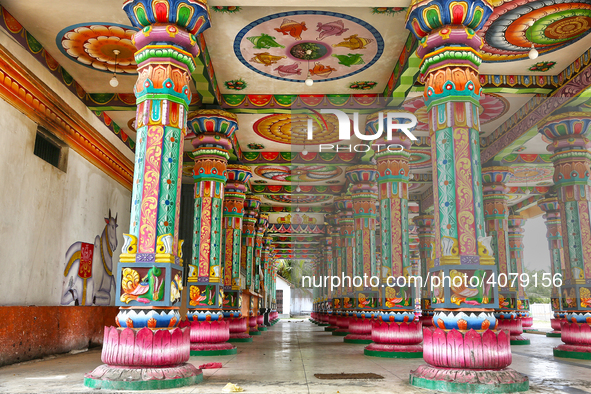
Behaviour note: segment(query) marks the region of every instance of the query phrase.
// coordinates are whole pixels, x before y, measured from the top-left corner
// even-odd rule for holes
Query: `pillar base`
[[[414,386],[432,390],[456,393],[510,393],[527,391],[529,388],[529,380],[527,376],[518,373],[512,369],[508,368],[497,370],[474,370],[450,368],[439,368],[428,365],[421,365],[409,374],[409,383]]]
[[[349,334],[343,339],[345,343],[364,344],[369,344],[373,343],[372,339],[371,338],[371,334],[364,335],[360,334]]]
[[[262,326],[258,328],[258,331],[267,331],[268,329],[267,327],[263,326]]]
[[[330,332],[334,331],[338,329],[338,327],[329,326],[327,327],[326,328],[325,326],[324,331],[328,331]]]
[[[249,330],[249,335],[261,335],[261,332],[257,329],[256,331],[251,330],[250,332]]]
[[[554,331],[546,333],[546,337],[556,337],[560,338],[561,336],[561,332],[559,331]]]
[[[211,356],[228,355],[237,354],[237,348],[229,343],[225,342],[219,343],[191,343],[191,349],[190,356]]]
[[[397,345],[381,344],[373,343],[364,348],[364,355],[369,356],[375,357],[392,358],[423,358],[423,350],[421,345]]]
[[[332,332],[333,337],[334,336],[346,336],[350,334],[348,331],[339,331],[338,329]]]
[[[530,340],[525,338],[524,337],[520,335],[521,336],[511,337],[510,340],[510,344],[513,345],[530,345]]]
[[[326,323],[318,323],[319,326],[330,326],[330,324]]]
[[[554,348],[553,351],[554,357],[570,358],[575,359],[591,360],[591,347],[587,346],[573,345],[569,345],[563,344]]]
[[[230,338],[228,341],[228,342],[233,343],[240,343],[238,342],[244,343],[249,342],[253,342],[253,338],[250,336],[242,338]]]
[[[185,363],[175,367],[153,368],[135,368],[115,366],[111,366],[104,364],[98,367],[92,372],[85,374],[84,385],[89,388],[111,390],[158,390],[175,388],[194,385],[203,381],[203,376],[202,371],[190,363]]]

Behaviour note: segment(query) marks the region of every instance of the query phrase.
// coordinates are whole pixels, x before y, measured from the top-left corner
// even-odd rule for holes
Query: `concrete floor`
[[[259,336],[254,336],[254,343],[237,343],[239,351],[237,355],[219,357],[191,357],[190,362],[197,366],[214,361],[223,363],[223,369],[204,370],[204,381],[199,385],[177,389],[158,391],[165,393],[222,393],[221,389],[230,381],[244,388],[246,393],[337,393],[342,394],[366,392],[377,393],[434,393],[429,390],[418,389],[408,385],[408,372],[424,362],[420,360],[390,359],[367,357],[362,354],[364,345],[344,344],[342,339],[307,321],[290,319],[282,321]],[[101,363],[99,348],[75,355],[66,355],[0,368],[0,393],[23,393],[42,392],[46,393],[99,392],[83,386],[83,375]],[[547,338],[543,335],[525,334],[533,343],[528,346],[513,346],[513,369],[530,376],[530,393],[591,393],[591,361],[556,359],[552,356],[552,347],[561,343],[560,338]],[[342,373],[372,372],[384,376],[384,380],[358,381],[335,380],[331,381],[315,379],[314,373]]]

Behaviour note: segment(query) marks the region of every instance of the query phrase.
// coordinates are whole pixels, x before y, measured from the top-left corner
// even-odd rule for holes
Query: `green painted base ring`
[[[547,334],[546,332],[546,337],[555,337],[559,338],[561,337],[561,333],[554,333],[548,332]]]
[[[249,335],[262,335],[260,331],[256,330],[257,331],[249,331]]]
[[[266,327],[260,327],[259,326],[258,331],[266,331],[269,329]]]
[[[530,340],[528,339],[524,340],[511,340],[510,343],[512,345],[530,345]]]
[[[350,334],[347,332],[341,332],[333,331],[332,334],[334,336],[346,336]]]
[[[233,347],[232,349],[215,350],[211,350],[197,351],[191,350],[190,355],[191,356],[213,356],[230,355],[237,354],[237,347]]]
[[[553,353],[554,357],[571,358],[576,359],[591,360],[591,352],[583,352],[565,351],[561,350],[553,349]]]
[[[438,381],[415,377],[411,374],[409,377],[409,383],[413,386],[437,391],[441,391],[455,393],[506,393],[521,392],[529,390],[529,381],[518,383],[499,384],[499,385],[480,384],[460,383],[444,381]]]
[[[353,339],[348,339],[344,338],[344,342],[346,343],[359,344],[370,344],[374,342],[371,340]]]
[[[390,358],[423,358],[423,352],[394,352],[380,351],[370,350],[364,349],[364,355],[369,356],[375,357]]]
[[[324,330],[325,331],[331,332],[336,330],[336,328],[329,327],[325,327]]]
[[[203,381],[203,374],[201,373],[197,375],[186,378],[166,380],[132,381],[114,381],[86,378],[84,380],[84,386],[95,389],[130,390],[156,390],[176,388],[198,384]]]
[[[227,342],[231,343],[236,342],[253,342],[253,338],[230,338]]]
[[[326,323],[320,323],[317,325],[322,326],[330,326],[330,324]]]

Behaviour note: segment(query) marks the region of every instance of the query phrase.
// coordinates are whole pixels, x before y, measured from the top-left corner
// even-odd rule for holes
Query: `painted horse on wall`
[[[117,246],[117,216],[113,218],[109,209],[109,218],[104,218],[106,225],[101,235],[97,235],[93,244],[78,242],[71,245],[65,255],[66,266],[64,272],[61,305],[101,305],[108,306],[111,302],[111,290],[115,282],[113,275],[113,252]]]

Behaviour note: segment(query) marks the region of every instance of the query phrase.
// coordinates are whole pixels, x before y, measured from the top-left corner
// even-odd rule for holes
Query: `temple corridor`
[[[168,390],[158,390],[159,393],[219,393],[229,381],[243,388],[245,393],[338,393],[342,394],[367,392],[376,393],[435,393],[430,390],[416,388],[408,384],[408,372],[425,362],[421,359],[394,359],[362,356],[363,345],[343,343],[342,337],[334,336],[306,320],[284,319],[261,335],[255,336],[253,342],[240,344],[237,354],[217,357],[190,357],[189,362],[197,367],[205,363],[220,362],[224,365],[221,369],[203,369],[204,380],[201,384]],[[530,393],[587,393],[591,391],[591,384],[587,378],[591,372],[591,360],[569,360],[552,357],[552,348],[562,343],[560,338],[548,338],[542,335],[526,334],[531,341],[531,346],[512,346],[513,359],[512,368],[521,373],[528,375],[530,380]],[[0,392],[20,393],[43,392],[51,393],[64,392],[96,392],[83,385],[83,375],[100,363],[100,349],[96,348],[87,352],[74,355],[65,355],[50,359],[34,361],[0,368]],[[313,376],[320,373],[377,373],[385,378],[380,380],[320,380]]]

